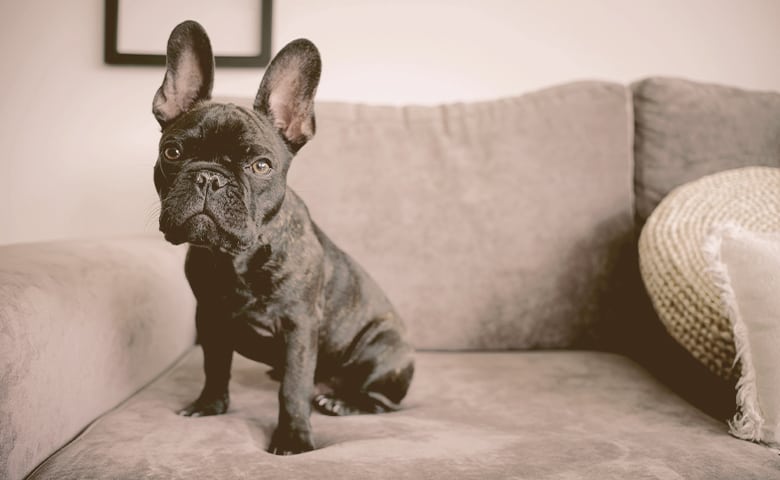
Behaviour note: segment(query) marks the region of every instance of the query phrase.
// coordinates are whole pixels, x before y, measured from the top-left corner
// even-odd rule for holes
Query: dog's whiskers
[[[144,227],[146,229],[152,226],[154,222],[158,219],[161,212],[161,205],[159,202],[155,202],[154,204],[150,206],[145,220]]]

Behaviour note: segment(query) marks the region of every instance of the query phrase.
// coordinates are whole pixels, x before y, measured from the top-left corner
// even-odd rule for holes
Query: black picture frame
[[[164,53],[159,55],[149,54],[141,54],[129,52],[121,52],[117,51],[119,0],[105,0],[105,17],[104,62],[109,65],[139,65],[166,66],[166,57]],[[255,56],[215,56],[216,67],[261,68],[268,65],[271,55],[271,32],[272,0],[258,0],[261,4],[261,15],[258,20],[261,36],[259,54]]]

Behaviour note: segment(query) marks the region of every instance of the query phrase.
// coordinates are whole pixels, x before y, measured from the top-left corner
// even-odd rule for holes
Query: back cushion
[[[768,92],[755,92],[729,87],[668,78],[649,78],[632,85],[635,114],[635,151],[636,171],[635,184],[637,219],[641,225],[665,196],[675,187],[712,173],[745,166],[780,166],[780,93]]]
[[[607,307],[617,251],[615,247],[633,232],[631,174],[630,99],[624,86],[594,82],[570,84],[519,97],[489,102],[428,107],[387,107],[334,103],[317,103],[317,135],[300,151],[290,170],[290,184],[307,203],[314,220],[344,250],[357,260],[381,285],[406,322],[411,341],[419,348],[450,349],[555,348],[589,344],[595,335],[597,321]]]

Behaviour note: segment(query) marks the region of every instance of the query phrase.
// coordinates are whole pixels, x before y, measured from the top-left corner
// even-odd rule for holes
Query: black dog
[[[412,348],[402,339],[403,325],[389,301],[365,271],[330,241],[312,220],[302,200],[285,183],[292,156],[315,134],[313,101],[322,64],[317,49],[309,40],[299,39],[285,46],[268,66],[251,109],[210,102],[215,62],[207,34],[199,24],[190,20],[175,27],[167,45],[167,72],[153,102],[153,111],[163,130],[153,177],[161,202],[160,229],[171,244],[190,243],[185,272],[197,300],[196,326],[204,354],[205,385],[198,399],[178,413],[187,417],[223,414],[229,405],[228,387],[233,350],[251,359],[271,365],[280,380],[278,424],[268,450],[279,455],[313,450],[310,421],[311,405],[329,415],[395,411],[407,391],[413,375]]]

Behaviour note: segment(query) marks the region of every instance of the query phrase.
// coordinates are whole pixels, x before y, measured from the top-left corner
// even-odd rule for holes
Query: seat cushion
[[[780,478],[780,457],[767,448],[729,437],[726,426],[695,409],[657,382],[631,360],[615,354],[576,351],[505,353],[419,353],[415,380],[402,412],[334,418],[313,413],[312,422],[317,450],[291,457],[278,457],[265,451],[276,421],[278,384],[266,376],[267,367],[237,356],[234,360],[230,411],[218,417],[190,418],[177,416],[174,412],[195,398],[201,388],[201,350],[196,346],[178,365],[115,410],[93,423],[84,433],[37,469],[31,477],[39,479],[130,478],[172,479],[285,478],[397,479],[402,478],[610,478],[763,479]]]

